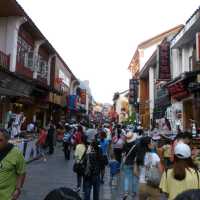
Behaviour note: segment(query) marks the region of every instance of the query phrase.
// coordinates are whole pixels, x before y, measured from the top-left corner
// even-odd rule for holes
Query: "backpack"
[[[71,138],[71,137],[70,133],[66,132],[64,134],[63,141],[66,142],[70,142]]]

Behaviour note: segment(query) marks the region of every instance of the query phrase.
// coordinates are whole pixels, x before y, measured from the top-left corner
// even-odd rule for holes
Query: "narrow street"
[[[49,157],[46,163],[41,160],[35,161],[27,165],[27,176],[26,180],[20,200],[43,200],[47,193],[52,190],[56,188],[63,187],[75,188],[76,184],[76,175],[72,172],[73,161],[65,161],[63,154],[62,149],[59,144],[54,155]],[[120,196],[120,192],[118,192],[118,189],[114,188],[111,189],[109,185],[109,174],[107,174],[105,178],[105,185],[101,189],[100,196],[101,194],[101,200],[117,200]]]

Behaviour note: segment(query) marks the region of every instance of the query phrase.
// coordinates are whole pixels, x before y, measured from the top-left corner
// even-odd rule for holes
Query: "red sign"
[[[159,62],[159,70],[158,79],[161,80],[170,80],[171,78],[170,61],[170,43],[168,42],[164,42],[163,44],[159,45],[158,49],[159,53],[159,58],[158,56]]]
[[[86,90],[83,90],[82,88],[80,96],[81,100],[81,104],[86,104]]]
[[[169,94],[170,92],[171,97],[175,99],[180,100],[189,96],[190,95],[189,91],[188,91],[185,83],[181,81],[179,82],[174,84],[170,86],[168,86]]]
[[[196,57],[197,61],[200,61],[200,33],[197,33],[196,36]]]

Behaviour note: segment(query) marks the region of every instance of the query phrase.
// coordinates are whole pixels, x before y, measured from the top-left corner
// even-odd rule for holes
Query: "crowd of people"
[[[81,199],[88,200],[92,199],[96,200],[100,200],[100,189],[101,185],[105,184],[105,174],[106,168],[110,170],[109,177],[110,175],[109,183],[110,187],[120,187],[122,184],[122,195],[121,199],[150,200],[164,199],[175,200],[186,200],[193,197],[194,200],[199,193],[200,185],[200,175],[199,168],[195,165],[191,145],[192,136],[189,132],[179,133],[174,140],[166,139],[162,144],[151,136],[139,133],[133,129],[119,124],[114,125],[106,124],[99,127],[92,126],[88,129],[80,124],[73,124],[65,123],[63,126],[62,142],[63,146],[64,157],[67,161],[73,159],[73,170],[77,178],[77,184],[73,191],[67,188],[62,188],[56,189],[46,196],[45,200],[64,199]],[[0,129],[0,199],[5,200],[17,200],[19,196],[24,183],[26,170],[25,169],[25,162],[22,153],[16,148],[8,142],[9,136],[5,129]],[[50,122],[47,129],[40,129],[37,145],[42,157],[45,162],[47,161],[47,152],[52,155],[54,151],[56,128],[54,123]]]

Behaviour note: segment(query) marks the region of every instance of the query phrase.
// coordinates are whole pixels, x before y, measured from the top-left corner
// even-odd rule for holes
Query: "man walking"
[[[21,193],[21,189],[23,185],[25,178],[25,161],[23,156],[21,152],[11,144],[9,142],[8,144],[9,136],[6,130],[0,128],[0,199],[5,200],[17,200],[19,197]]]

